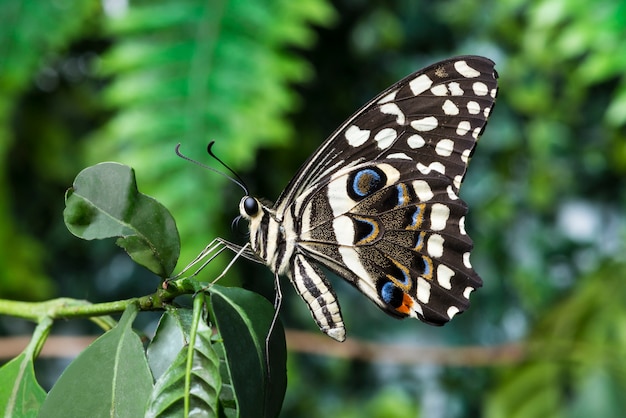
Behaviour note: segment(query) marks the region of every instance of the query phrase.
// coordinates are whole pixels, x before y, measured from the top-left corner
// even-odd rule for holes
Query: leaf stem
[[[103,317],[113,314],[122,313],[128,305],[135,303],[143,311],[164,309],[175,298],[184,294],[191,294],[196,292],[201,286],[186,278],[182,278],[174,281],[168,282],[166,287],[157,289],[154,293],[136,298],[102,303],[92,303],[86,300],[67,298],[61,298],[40,302],[29,302],[0,299],[0,315],[7,315],[40,323],[46,319],[90,318],[104,329],[110,329],[114,323],[113,319]]]

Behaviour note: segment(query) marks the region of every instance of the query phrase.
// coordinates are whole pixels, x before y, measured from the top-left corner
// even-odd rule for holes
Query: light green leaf
[[[37,381],[34,373],[33,362],[31,356],[24,352],[0,368],[0,414],[7,417],[11,416],[16,417],[36,417],[39,410],[46,397],[46,393],[40,386]]]

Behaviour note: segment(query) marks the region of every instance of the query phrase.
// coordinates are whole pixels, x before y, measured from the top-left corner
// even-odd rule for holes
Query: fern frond
[[[181,141],[183,153],[206,162],[205,146],[211,139],[217,140],[216,151],[235,168],[248,167],[254,163],[256,148],[285,143],[295,135],[284,117],[298,104],[298,98],[289,88],[292,83],[302,82],[312,75],[306,62],[287,50],[291,47],[307,47],[316,39],[311,24],[324,24],[333,20],[333,13],[325,0],[305,0],[296,2],[284,0],[186,1],[165,0],[131,7],[123,17],[110,19],[107,29],[116,42],[102,60],[102,74],[114,79],[105,92],[106,102],[116,113],[109,123],[87,143],[88,154],[93,162],[114,158],[134,167],[144,190],[161,200],[172,210],[184,241],[183,261],[188,260],[209,240],[227,228],[217,228],[212,222],[220,220],[222,211],[237,216],[236,197],[225,209],[220,198],[223,179],[200,171],[184,163],[173,154],[174,145]]]

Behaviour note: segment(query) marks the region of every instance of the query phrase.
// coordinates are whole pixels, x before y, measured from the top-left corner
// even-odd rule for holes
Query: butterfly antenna
[[[215,141],[211,141],[208,145],[207,147],[207,151],[211,157],[212,157],[216,160],[224,167],[233,174],[238,181],[238,183],[245,191],[247,195],[248,193],[248,189],[243,179],[231,168],[213,153],[212,148],[213,144],[214,146]]]
[[[213,140],[208,146],[208,150],[209,154],[230,171],[230,172],[234,174],[235,178],[232,177],[227,174],[209,166],[208,166],[182,154],[180,151],[181,144],[179,143],[176,145],[175,150],[177,156],[195,164],[199,166],[214,172],[226,178],[237,185],[241,188],[247,196],[249,193],[247,187],[239,175],[235,172],[212,153],[211,148],[214,142]]]

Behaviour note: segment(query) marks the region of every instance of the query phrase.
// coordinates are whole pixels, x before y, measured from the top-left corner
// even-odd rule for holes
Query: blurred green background
[[[181,268],[216,235],[241,243],[246,240],[244,228],[230,229],[242,191],[215,174],[181,160],[173,152],[177,142],[190,157],[212,164],[205,152],[206,143],[215,138],[217,154],[242,175],[255,195],[275,199],[306,157],[351,113],[392,82],[434,61],[460,54],[482,54],[497,62],[501,91],[488,127],[476,151],[461,193],[470,207],[467,228],[475,243],[472,261],[485,286],[472,295],[472,308],[443,328],[389,318],[348,285],[334,279],[350,337],[378,344],[401,344],[415,361],[396,365],[381,345],[371,361],[290,352],[288,390],[283,417],[618,417],[626,410],[626,311],[625,208],[626,186],[626,4],[623,0],[385,1],[346,0],[74,1],[1,0],[0,5],[0,237],[0,298],[39,300],[60,296],[106,301],[150,293],[159,281],[131,262],[112,242],[84,242],[70,235],[62,223],[63,196],[78,171],[94,163],[113,160],[135,167],[140,190],[166,204],[176,219],[182,239]],[[240,260],[228,279],[273,298],[273,278],[268,269]],[[282,320],[288,327],[318,332],[306,308],[285,281]],[[469,357],[423,360],[420,347],[476,348],[484,361]],[[16,334],[29,328],[5,316],[0,321],[2,334]],[[204,272],[206,281],[222,268],[227,257]],[[509,357],[488,356],[494,346]]]

